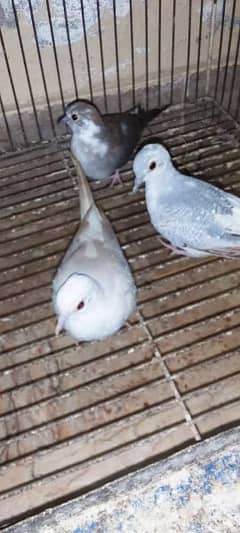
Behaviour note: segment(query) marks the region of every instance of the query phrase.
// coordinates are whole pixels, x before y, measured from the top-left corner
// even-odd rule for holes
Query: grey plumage
[[[133,277],[111,226],[107,219],[94,202],[90,188],[79,164],[76,163],[78,175],[81,213],[81,221],[80,226],[59,267],[53,282],[53,301],[58,320],[56,331],[58,334],[63,328],[77,341],[98,340],[114,334],[123,324],[135,308],[136,302],[136,289]]]
[[[181,174],[173,165],[168,151],[158,143],[146,145],[139,151],[135,158],[133,166],[136,178],[134,192],[145,182],[146,194],[146,202],[151,221],[156,230],[170,243],[169,247],[177,253],[198,257],[210,255],[217,255],[225,257],[240,257],[240,199],[205,182],[195,178]]]
[[[59,121],[63,121],[69,126],[72,131],[71,150],[76,159],[80,162],[85,173],[91,180],[101,180],[110,177],[116,172],[115,180],[120,179],[118,171],[128,160],[132,154],[140,138],[143,129],[148,123],[151,120],[161,112],[161,109],[156,109],[145,111],[139,106],[125,112],[101,115],[97,108],[90,102],[83,100],[77,100],[67,106],[65,115],[59,118]]]

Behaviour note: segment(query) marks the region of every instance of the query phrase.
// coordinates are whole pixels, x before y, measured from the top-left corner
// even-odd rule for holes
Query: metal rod
[[[219,49],[217,66],[217,70],[215,83],[214,96],[215,101],[217,98],[218,87],[219,81],[220,71],[222,52],[223,36],[224,26],[225,14],[226,4],[226,0],[223,0],[223,9],[222,14],[221,29],[220,36]]]
[[[7,118],[4,106],[1,95],[0,96],[0,105],[6,130],[8,135],[10,145],[12,150],[14,149],[14,145],[13,140],[11,133],[11,132]]]
[[[236,6],[236,0],[233,0],[233,5],[231,18],[230,27],[229,37],[227,51],[225,68],[224,73],[223,82],[220,100],[220,103],[222,106],[224,97],[226,84],[227,77],[229,64],[230,52],[231,48],[233,31],[235,14]]]
[[[172,21],[172,40],[171,59],[171,79],[170,100],[170,104],[174,103],[173,102],[173,98],[174,78],[174,70],[175,50],[175,33],[176,13],[176,0],[173,0],[173,4]]]
[[[120,78],[119,67],[119,60],[118,45],[117,26],[116,6],[116,0],[113,0],[113,11],[114,31],[115,50],[116,64],[117,81],[118,101],[118,105],[120,113],[122,111],[121,96]]]
[[[190,62],[191,42],[191,31],[192,11],[192,0],[189,0],[188,22],[188,28],[187,47],[187,51],[186,70],[185,82],[184,95],[184,102],[186,102],[188,93],[189,73]]]
[[[63,92],[61,80],[59,64],[58,59],[54,34],[52,22],[51,11],[50,12],[49,0],[46,0],[46,5],[50,30],[53,48],[55,63],[57,74],[59,89],[62,107],[63,111],[65,106]]]
[[[67,9],[65,0],[62,0],[63,5],[64,15],[66,30],[67,39],[68,43],[68,47],[70,59],[72,74],[74,86],[75,97],[77,100],[78,96],[78,90],[77,86],[76,75],[75,71],[74,62],[72,50],[70,33],[69,29],[68,18]]]
[[[103,89],[104,101],[105,111],[108,112],[108,106],[106,90],[105,71],[104,60],[103,45],[102,38],[101,19],[100,9],[99,0],[96,0],[97,13],[98,27],[99,44],[100,48],[101,68],[102,76],[102,83]]]
[[[83,32],[84,40],[84,45],[85,49],[86,61],[88,77],[89,91],[91,100],[93,100],[93,92],[91,74],[90,63],[89,56],[88,45],[86,27],[85,20],[84,7],[83,0],[80,0],[81,11],[82,21]]]
[[[25,52],[23,44],[22,37],[19,24],[17,11],[15,5],[14,0],[11,0],[12,7],[14,15],[18,37],[24,68],[28,86],[32,107],[36,125],[39,138],[40,142],[42,139],[42,135],[38,117],[35,103],[33,93],[31,82],[26,59]]]
[[[238,38],[237,42],[235,55],[233,69],[231,85],[229,93],[229,100],[227,108],[227,111],[230,112],[230,110],[232,103],[234,88],[235,83],[236,79],[236,73],[238,68],[239,68],[238,64],[238,60],[240,48],[240,25],[239,27]]]
[[[210,30],[208,43],[207,62],[206,84],[205,90],[205,94],[209,96],[210,84],[211,72],[213,47],[214,41],[214,32],[216,17],[216,9],[217,7],[216,0],[212,0],[212,6],[210,18]]]
[[[146,109],[150,108],[149,107],[149,73],[148,52],[148,0],[145,0],[145,73],[146,79],[145,77],[146,103]]]
[[[135,97],[135,68],[134,49],[134,43],[133,24],[133,17],[132,4],[132,0],[129,0],[130,23],[130,31],[131,51],[131,60],[132,80],[132,104],[134,107],[136,102]]]
[[[158,29],[159,27],[158,36],[158,105],[160,108],[161,102],[161,33],[162,13],[162,4],[161,0],[159,0],[158,13]]]
[[[54,136],[56,133],[55,126],[52,113],[50,101],[48,93],[47,84],[45,75],[43,65],[38,39],[35,22],[32,5],[32,0],[28,0],[28,2],[30,14],[33,30],[34,36],[37,52],[39,63],[42,78],[45,95],[48,109],[49,117],[53,134]]]
[[[204,0],[201,0],[200,16],[199,25],[198,44],[197,66],[196,71],[196,76],[195,95],[195,99],[198,99],[199,91],[199,79],[200,65],[201,51],[202,35],[202,31],[203,11],[203,6]]]
[[[8,73],[10,83],[13,95],[16,108],[19,121],[25,145],[26,147],[28,144],[28,138],[27,138],[23,122],[19,104],[17,96],[13,79],[10,66],[8,59],[8,56],[2,32],[0,27],[0,40],[2,48],[6,66]]]

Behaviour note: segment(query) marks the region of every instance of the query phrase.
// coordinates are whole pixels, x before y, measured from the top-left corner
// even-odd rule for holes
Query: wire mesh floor
[[[79,215],[78,199],[66,140],[3,156],[0,160],[0,192],[1,198],[0,231],[1,247],[0,268],[1,298],[0,417],[0,520],[2,524],[42,507],[72,496],[124,472],[181,448],[231,424],[238,424],[240,417],[240,320],[239,261],[208,258],[197,260],[181,257],[170,257],[167,250],[162,247],[146,213],[143,190],[134,196],[130,194],[133,179],[130,163],[123,173],[124,185],[110,188],[105,184],[93,184],[95,198],[110,219],[135,275],[138,288],[138,311],[118,334],[103,342],[75,345],[68,336],[54,337],[55,320],[51,303],[51,282],[56,268],[78,225]],[[164,114],[145,132],[147,136],[158,135],[171,150],[178,167],[240,194],[240,164],[239,133],[233,121],[221,111],[213,108],[209,101],[173,108]]]

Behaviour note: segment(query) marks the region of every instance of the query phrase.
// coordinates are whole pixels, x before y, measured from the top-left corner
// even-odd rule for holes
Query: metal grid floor
[[[240,320],[239,261],[208,258],[199,260],[169,255],[168,251],[162,247],[146,213],[143,190],[135,195],[130,194],[133,179],[130,163],[123,173],[124,185],[110,188],[105,184],[93,184],[95,198],[110,219],[133,270],[138,288],[138,311],[118,334],[103,342],[75,345],[68,336],[54,337],[55,320],[51,303],[51,282],[56,268],[78,225],[79,213],[78,199],[66,141],[34,146],[28,150],[0,158],[0,194],[1,198],[0,227],[1,250],[0,265],[0,349],[0,391],[0,520],[3,524],[34,510],[72,496],[105,480],[181,448],[231,424],[237,424],[240,418],[240,365],[239,348]],[[208,102],[173,108],[166,112],[145,132],[147,136],[158,135],[171,150],[178,167],[240,194],[240,165],[239,132],[231,119]]]

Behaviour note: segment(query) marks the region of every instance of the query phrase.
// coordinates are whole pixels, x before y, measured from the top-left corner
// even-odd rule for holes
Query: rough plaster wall
[[[5,0],[0,3],[0,19],[14,81],[21,107],[26,109],[30,104],[30,98],[12,10],[11,0]],[[58,102],[60,97],[52,45],[52,41],[45,0],[32,0],[37,33],[50,96],[52,102]],[[80,97],[88,97],[89,93],[80,0],[66,0],[68,21],[79,93]],[[25,52],[35,100],[39,104],[45,105],[45,98],[30,16],[28,0],[15,0]],[[62,0],[50,0],[55,41],[57,46],[64,95],[67,101],[75,98],[67,40]],[[113,94],[117,92],[112,0],[100,0],[100,5],[106,84],[107,94]],[[129,19],[129,0],[117,0],[116,5],[121,91],[126,92],[131,86],[130,28]],[[96,3],[95,1],[84,0],[86,25],[88,41],[94,97],[103,93],[100,57]],[[137,88],[145,85],[145,0],[133,0],[134,38],[135,72]],[[178,0],[176,4],[175,82],[180,82],[186,72],[187,34],[189,0]],[[161,83],[165,84],[170,81],[172,21],[172,0],[162,0]],[[149,85],[156,85],[158,78],[158,0],[148,0],[149,54]],[[190,58],[190,71],[195,71],[197,58],[200,4],[200,0],[195,0],[192,4],[192,42]],[[212,0],[206,0],[204,4],[203,17],[201,55],[201,68],[206,70]],[[0,87],[3,100],[7,109],[14,109],[14,102],[2,53],[0,59],[1,76]],[[219,41],[223,0],[218,0],[216,18],[216,32],[214,41],[213,58],[216,62]],[[227,2],[225,29],[223,45],[223,61],[226,51],[229,32],[228,28],[231,17],[232,1]],[[237,17],[233,34],[232,57],[235,49],[240,17]]]

